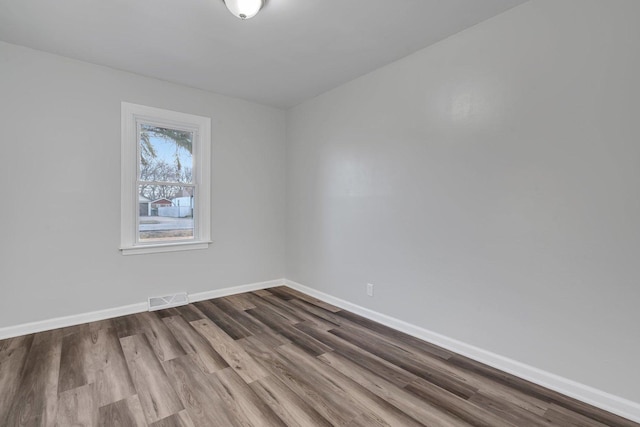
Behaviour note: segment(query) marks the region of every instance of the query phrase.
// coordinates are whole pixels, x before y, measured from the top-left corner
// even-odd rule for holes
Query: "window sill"
[[[173,243],[153,244],[134,246],[119,248],[123,255],[132,255],[143,254],[158,253],[182,251],[193,250],[207,249],[212,242],[210,241],[195,241],[193,242],[179,242]]]

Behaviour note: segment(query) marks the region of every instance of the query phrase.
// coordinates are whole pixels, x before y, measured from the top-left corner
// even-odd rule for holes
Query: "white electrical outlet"
[[[373,297],[374,295],[374,285],[370,283],[368,283],[366,287],[366,291],[368,296]]]

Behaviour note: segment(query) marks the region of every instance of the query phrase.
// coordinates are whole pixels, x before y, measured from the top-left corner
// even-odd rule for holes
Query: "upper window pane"
[[[139,180],[146,181],[188,183],[193,183],[193,144],[194,136],[192,131],[174,129],[147,124],[141,124],[139,134]]]

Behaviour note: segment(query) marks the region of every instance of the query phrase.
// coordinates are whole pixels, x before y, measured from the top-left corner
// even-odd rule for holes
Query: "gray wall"
[[[287,278],[366,307],[640,403],[640,339],[640,261],[640,103],[639,1],[633,0],[535,0],[300,105],[288,112],[287,183]],[[377,286],[373,299],[364,295],[367,281]]]
[[[11,45],[0,42],[0,135],[1,140],[0,199],[11,203],[0,210],[0,327],[142,302],[149,296],[177,291],[198,292],[279,278],[284,275],[285,115],[283,111]],[[214,242],[208,250],[132,256],[122,256],[119,251],[120,237],[120,101],[125,101],[212,117],[212,237]]]

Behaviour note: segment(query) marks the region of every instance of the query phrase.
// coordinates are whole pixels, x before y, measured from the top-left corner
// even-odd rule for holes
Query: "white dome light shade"
[[[264,4],[264,0],[223,0],[223,1],[230,12],[237,17],[241,19],[248,19],[253,17],[260,11]]]

